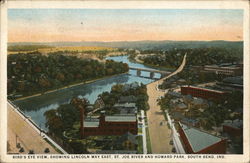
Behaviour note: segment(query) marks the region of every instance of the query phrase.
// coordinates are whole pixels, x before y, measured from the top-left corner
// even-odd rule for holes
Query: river
[[[16,105],[23,111],[25,115],[30,116],[33,121],[42,129],[46,130],[45,124],[46,120],[44,116],[44,112],[48,110],[55,109],[62,104],[69,103],[72,98],[75,97],[83,98],[84,97],[89,100],[92,105],[97,98],[99,94],[106,91],[110,91],[112,86],[116,84],[120,84],[131,83],[136,82],[146,84],[150,83],[154,80],[148,78],[140,77],[136,76],[136,70],[130,70],[128,74],[123,74],[95,81],[91,83],[79,85],[74,87],[64,89],[54,92],[26,99],[12,102]],[[105,59],[109,60],[113,60],[119,62],[127,63],[131,67],[141,68],[148,69],[153,69],[149,67],[142,64],[133,63],[128,60],[128,56],[117,56],[113,57],[109,57]],[[141,75],[149,78],[149,72],[143,72],[142,70]],[[154,78],[160,78],[160,74],[156,74]]]

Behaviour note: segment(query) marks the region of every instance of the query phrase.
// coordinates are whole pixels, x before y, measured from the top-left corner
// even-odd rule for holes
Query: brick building
[[[225,154],[227,146],[226,139],[224,139],[220,137],[212,135],[206,132],[200,130],[196,128],[183,124],[179,122],[179,132],[182,143],[185,150],[187,154]]]
[[[184,95],[191,95],[195,97],[198,97],[209,100],[222,100],[225,96],[227,93],[227,92],[216,90],[205,88],[193,86],[182,86],[181,89],[181,94]]]
[[[102,113],[100,117],[88,117],[84,120],[83,129],[83,136],[87,136],[106,135],[122,135],[128,132],[132,133],[132,134],[136,135],[138,131],[137,117],[134,115],[117,115],[107,116]]]
[[[222,124],[223,128],[223,132],[227,133],[232,136],[242,136],[243,134],[243,121],[238,119],[237,119],[235,120],[234,120],[230,122],[226,122]]]

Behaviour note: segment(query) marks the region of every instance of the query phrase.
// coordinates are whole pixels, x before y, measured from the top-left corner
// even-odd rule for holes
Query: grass
[[[152,154],[151,145],[150,137],[148,127],[145,127],[146,131],[146,138],[147,146],[147,150],[148,154]],[[148,122],[146,117],[144,120],[145,120],[145,125],[148,126]]]
[[[143,143],[142,136],[138,136],[137,138],[138,142],[138,147],[137,148],[138,154],[143,154]]]
[[[152,154],[151,145],[150,137],[148,129],[148,127],[146,127],[146,136],[147,146],[147,150],[148,154]]]
[[[142,134],[142,128],[138,128],[138,134]]]

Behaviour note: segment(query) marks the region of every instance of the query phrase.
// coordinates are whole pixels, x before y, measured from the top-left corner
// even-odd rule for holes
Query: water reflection
[[[116,84],[121,84],[137,82],[139,83],[148,84],[154,80],[146,78],[136,76],[136,72],[132,70],[128,74],[124,74],[108,78],[91,83],[68,88],[54,92],[31,98],[23,100],[12,102],[15,104],[28,116],[32,117],[31,118],[37,125],[46,130],[45,124],[46,120],[43,114],[48,110],[55,109],[62,104],[69,103],[73,97],[87,98],[92,104],[96,100],[99,94],[106,91],[110,91],[112,86]],[[132,63],[128,61],[127,56],[122,56],[120,57],[111,57],[118,61],[122,61],[129,64],[129,66],[139,66],[142,68],[149,68],[141,64]],[[149,77],[150,74],[147,72],[142,72],[143,77],[145,75]]]

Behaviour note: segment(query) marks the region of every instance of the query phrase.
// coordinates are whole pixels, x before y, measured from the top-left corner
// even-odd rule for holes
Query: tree
[[[58,116],[63,120],[63,122],[62,120],[64,130],[66,130],[72,128],[73,125],[75,121],[79,121],[80,117],[79,119],[79,114],[80,114],[79,110],[74,107],[73,105],[69,104],[62,104],[64,105],[60,105],[57,109]]]
[[[53,109],[51,110],[49,110],[44,113],[46,120],[45,126],[46,124],[46,126],[49,130],[49,132],[53,133],[58,136],[61,136],[63,131],[63,127],[64,128],[62,119],[58,116],[57,111],[58,110]]]
[[[73,142],[72,140],[69,144],[70,146],[73,150],[73,152],[72,150],[73,154],[87,154],[88,153],[85,145],[80,141],[73,140]]]

